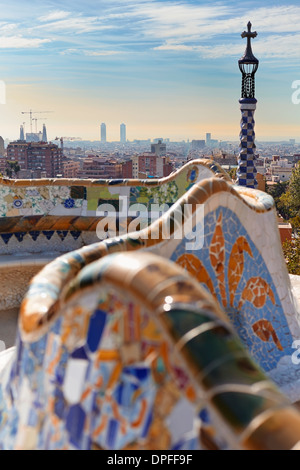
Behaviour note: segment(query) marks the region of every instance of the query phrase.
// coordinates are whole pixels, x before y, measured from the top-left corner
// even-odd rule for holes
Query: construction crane
[[[54,111],[50,111],[36,112],[31,110],[28,112],[21,112],[21,114],[29,114],[30,116],[30,124],[31,134],[32,132],[32,126],[33,114],[41,113],[42,114],[47,113],[51,113]]]
[[[35,121],[35,131],[37,134],[37,121],[39,120],[43,120],[43,121],[48,119],[46,118],[32,118],[32,121]]]
[[[53,140],[60,140],[61,144],[61,148],[63,151],[63,141],[64,139],[69,140],[81,140],[81,138],[79,137],[57,137]]]

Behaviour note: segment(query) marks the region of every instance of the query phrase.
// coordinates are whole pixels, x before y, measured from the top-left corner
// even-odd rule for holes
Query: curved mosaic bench
[[[50,318],[60,306],[60,299],[65,289],[69,288],[78,272],[90,263],[108,254],[120,251],[146,251],[161,255],[182,266],[203,286],[210,292],[224,310],[242,341],[255,361],[294,403],[300,399],[300,368],[294,359],[297,354],[294,342],[300,339],[299,306],[292,293],[289,277],[281,248],[273,199],[264,192],[239,187],[217,178],[210,178],[195,185],[162,217],[144,230],[94,244],[64,255],[47,265],[33,280],[21,306],[20,323],[23,330],[29,334],[42,330],[46,312]],[[198,247],[187,247],[195,233],[204,235],[198,242]],[[184,217],[184,207],[189,204],[189,217]],[[184,237],[177,231],[182,220]],[[165,226],[170,227],[169,237],[164,237]]]
[[[0,354],[0,449],[46,449],[63,450],[82,449],[166,450],[233,449],[286,450],[299,448],[300,436],[300,413],[255,364],[232,328],[224,312],[210,294],[180,266],[157,255],[141,252],[112,254],[83,268],[61,296],[59,308],[50,315],[46,309],[34,327],[23,311],[16,346]]]
[[[69,252],[99,240],[99,232],[96,234],[96,226],[102,218],[96,210],[102,204],[109,204],[119,212],[120,206],[123,211],[134,204],[142,203],[147,206],[153,203],[172,205],[180,197],[194,184],[202,179],[213,176],[231,181],[227,174],[218,164],[206,159],[191,160],[167,178],[139,180],[96,180],[56,179],[20,180],[0,179],[0,275],[3,291],[7,294],[0,299],[0,311],[19,307],[30,280],[45,264],[63,253]],[[122,230],[126,233],[128,225],[134,217],[124,217],[123,227],[119,217],[116,233]]]
[[[96,227],[101,218],[97,213],[98,205],[110,203],[118,212],[124,210],[134,203],[142,203],[148,206],[154,203],[172,205],[179,198],[194,184],[206,178],[217,177],[231,181],[228,175],[217,163],[207,159],[190,160],[182,167],[165,178],[140,180],[136,179],[120,180],[64,179],[14,180],[0,178],[0,255],[29,253],[33,254],[48,251],[58,254],[70,251],[99,240],[96,234]],[[122,204],[128,205],[123,209]]]

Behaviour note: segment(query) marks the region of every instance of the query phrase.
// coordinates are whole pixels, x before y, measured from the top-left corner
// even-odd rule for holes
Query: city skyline
[[[99,140],[99,126],[105,121],[108,130],[107,141],[120,141],[120,123],[126,123],[127,140],[165,137],[175,141],[201,139],[208,132],[220,140],[238,140],[240,116],[239,106],[241,74],[238,68],[238,60],[244,53],[246,41],[240,37],[249,19],[258,35],[253,42],[253,50],[260,63],[256,81],[257,108],[256,115],[256,138],[261,141],[295,139],[300,141],[300,104],[292,103],[293,84],[300,79],[300,30],[300,7],[294,2],[265,2],[262,8],[259,1],[250,1],[245,4],[235,1],[206,2],[189,0],[140,1],[106,0],[96,2],[60,1],[28,1],[12,0],[9,4],[0,1],[2,16],[0,27],[1,79],[6,88],[6,104],[1,104],[0,123],[2,136],[12,140],[18,138],[20,126],[25,122],[25,132],[30,132],[29,118],[21,112],[38,111],[51,111],[46,122],[49,140],[59,136],[80,136],[84,140]],[[37,124],[42,131],[43,118],[42,113]]]

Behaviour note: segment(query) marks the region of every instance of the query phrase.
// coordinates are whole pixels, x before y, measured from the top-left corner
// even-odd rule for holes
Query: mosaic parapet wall
[[[213,177],[218,177],[231,180],[222,168],[211,160],[203,159],[201,160],[192,160],[168,177],[160,179],[130,180],[100,180],[58,179],[21,180],[0,179],[0,255],[28,253],[39,253],[50,252],[58,254],[74,250],[88,244],[99,241],[96,231],[97,225],[102,218],[96,210],[103,204],[108,204],[117,212],[125,213],[131,205],[140,203],[148,207],[152,204],[171,205],[187,191],[194,184],[206,178]],[[124,226],[121,230],[126,231],[128,226]],[[116,227],[117,235],[121,227]]]
[[[47,263],[61,254],[101,240],[103,236],[96,228],[103,218],[97,208],[104,204],[116,211],[115,235],[121,232],[127,233],[129,224],[135,219],[126,215],[129,208],[141,203],[148,208],[153,204],[164,206],[171,205],[193,185],[204,178],[215,176],[229,180],[228,176],[222,168],[210,160],[205,159],[191,161],[168,177],[160,179],[134,180],[83,180],[55,179],[21,180],[0,179],[0,274],[1,284],[0,311],[19,307],[31,277]],[[120,210],[124,217],[119,217]]]
[[[116,252],[134,251],[138,260],[140,250],[154,253],[170,260],[187,270],[218,302],[256,363],[269,375],[292,401],[300,400],[300,368],[293,359],[295,351],[294,342],[300,338],[299,317],[300,308],[293,296],[290,281],[282,251],[273,199],[266,193],[233,185],[224,180],[212,178],[203,181],[194,186],[180,199],[161,218],[144,230],[94,244],[59,257],[45,267],[33,280],[22,304],[20,314],[20,331],[24,338],[28,336],[33,339],[43,328],[44,319],[55,314],[65,289],[69,288],[78,272],[87,265],[109,254]],[[188,218],[184,211],[188,207]]]
[[[23,319],[16,346],[0,354],[0,449],[5,450],[74,450],[78,449],[171,450],[231,449],[286,450],[299,448],[300,434],[300,415],[298,409],[291,404],[254,362],[233,329],[225,313],[209,293],[180,266],[157,255],[142,252],[112,254],[83,268],[60,297],[60,306],[55,310],[45,312],[34,328],[31,319]]]

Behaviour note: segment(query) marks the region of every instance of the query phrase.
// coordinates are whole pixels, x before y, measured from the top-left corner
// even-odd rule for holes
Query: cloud
[[[145,8],[144,13],[147,18],[144,25],[143,32],[145,36],[151,32],[151,38],[164,41],[152,49],[159,51],[166,51],[198,53],[205,58],[217,58],[236,55],[242,55],[243,49],[240,36],[242,28],[246,29],[249,18],[253,25],[253,30],[258,30],[258,36],[254,42],[255,54],[267,58],[300,58],[300,37],[299,33],[300,13],[300,7],[291,5],[269,8],[260,8],[251,10],[251,19],[242,12],[234,12],[227,8],[220,11],[219,17],[215,16],[214,8],[208,9],[201,9],[203,7],[183,5],[175,7],[171,5],[166,5],[163,11],[159,7],[156,12],[151,9]],[[236,43],[232,40],[236,36]],[[222,16],[230,16],[223,19]]]
[[[31,38],[26,38],[22,36],[0,36],[0,49],[17,48],[35,48],[39,47],[43,44],[51,42],[51,40],[49,39]]]
[[[61,10],[57,10],[50,13],[49,14],[38,18],[39,21],[42,22],[54,21],[63,19],[69,16],[70,16],[71,13],[66,11]]]
[[[125,53],[122,51],[118,51],[110,50],[112,51],[106,50],[108,51],[85,51],[85,55],[88,56],[108,56],[121,54]]]
[[[77,1],[71,11],[66,7],[56,9],[38,17],[38,21],[34,19],[20,22],[19,24],[0,22],[0,36],[5,37],[4,44],[13,44],[10,46],[0,45],[0,47],[37,47],[51,40],[55,45],[63,42],[65,50],[61,55],[76,54],[94,56],[106,56],[129,52],[154,50],[158,53],[171,51],[178,53],[189,52],[200,55],[204,58],[217,58],[230,55],[241,55],[244,49],[245,41],[242,42],[240,35],[250,19],[258,35],[254,42],[255,53],[267,58],[299,58],[299,40],[300,6],[288,5],[252,8],[250,15],[248,7],[242,3],[211,2],[205,5],[187,0],[162,1],[144,0],[137,2],[133,0],[111,0],[101,2],[101,8],[95,6],[94,2],[88,1],[81,6]],[[100,35],[90,34],[98,31]],[[39,35],[44,39],[36,39]]]
[[[124,54],[124,51],[110,50],[95,51],[91,50],[86,50],[71,48],[70,48],[63,51],[59,54],[64,55],[82,55],[94,57],[101,56],[112,56],[122,54]]]
[[[48,22],[42,25],[33,27],[32,30],[36,31],[37,30],[45,30],[53,35],[53,33],[58,32],[68,32],[72,31],[76,33],[84,33],[94,31],[98,29],[97,19],[93,18],[76,18],[68,18],[63,20]]]
[[[10,33],[15,30],[16,31],[17,31],[18,25],[15,23],[0,23],[0,33],[1,33],[5,34]]]
[[[253,48],[256,58],[273,58],[300,59],[300,32],[299,34],[285,35],[286,36],[276,35],[270,35],[262,40],[255,42],[255,46]],[[215,59],[230,56],[241,56],[244,51],[240,43],[232,43],[209,45],[202,46],[178,44],[170,42],[166,42],[165,44],[154,48],[155,50],[159,50],[181,52],[197,52],[204,58],[208,58]],[[246,41],[244,45],[246,48]]]
[[[139,25],[143,34],[156,38],[175,39],[179,42],[183,39],[192,39],[197,38],[198,42],[211,37],[216,37],[223,34],[229,34],[242,33],[241,28],[245,27],[250,19],[254,27],[265,33],[290,33],[299,31],[300,15],[300,7],[293,5],[287,5],[272,7],[263,7],[251,10],[250,14],[247,9],[239,5],[235,8],[220,4],[213,6],[207,6],[191,5],[183,2],[179,3],[150,2],[146,4],[132,6],[131,12],[142,20]]]
[[[60,55],[67,55],[78,54],[81,52],[78,49],[74,48],[70,48],[60,52]]]

